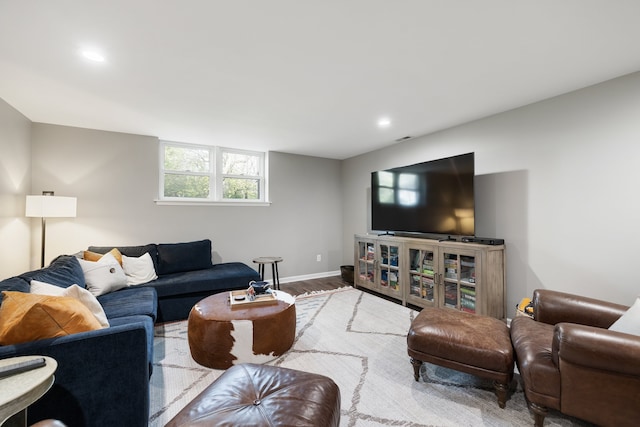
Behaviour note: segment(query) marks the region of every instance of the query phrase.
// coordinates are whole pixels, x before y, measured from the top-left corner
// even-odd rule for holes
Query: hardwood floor
[[[355,287],[353,283],[342,280],[341,276],[333,276],[330,277],[293,282],[280,284],[280,289],[283,291],[295,296],[310,292],[335,289],[347,286]],[[371,294],[397,304],[402,304],[400,301],[389,296],[382,294],[361,287],[357,290]],[[411,305],[406,305],[410,308],[419,312],[423,308]]]
[[[280,283],[280,289],[292,295],[300,295],[309,292],[337,289],[338,288],[348,286],[353,286],[353,284],[342,280],[341,276],[333,276],[331,277],[321,278],[285,283]]]

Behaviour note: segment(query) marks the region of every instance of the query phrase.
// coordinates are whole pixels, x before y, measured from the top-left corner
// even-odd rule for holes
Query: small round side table
[[[26,425],[26,415],[27,407],[44,395],[52,385],[54,381],[54,373],[57,368],[57,362],[52,358],[44,356],[21,356],[0,360],[0,366],[6,366],[15,363],[43,357],[46,363],[43,367],[37,368],[0,379],[0,425],[9,420],[6,425]]]
[[[274,289],[279,290],[280,288],[278,269],[277,263],[283,261],[283,257],[260,257],[253,259],[253,262],[258,264],[258,272],[260,275],[262,280],[264,281],[265,269],[265,264],[271,264],[272,268],[272,274]]]

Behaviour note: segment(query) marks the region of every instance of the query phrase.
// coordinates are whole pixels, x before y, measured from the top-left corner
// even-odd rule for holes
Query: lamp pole
[[[45,247],[46,225],[46,217],[43,215],[41,219],[42,228],[41,245],[41,268],[44,268],[45,258]],[[54,191],[43,191],[42,194],[44,196],[54,196]]]

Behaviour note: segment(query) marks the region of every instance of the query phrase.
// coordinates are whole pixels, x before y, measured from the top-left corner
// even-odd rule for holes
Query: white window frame
[[[216,192],[215,196],[217,200],[228,202],[231,201],[241,203],[261,201],[265,201],[265,180],[265,153],[261,152],[235,149],[228,148],[216,147],[215,164],[215,169],[220,172],[216,174],[216,183],[215,187]],[[227,199],[223,198],[223,180],[226,178],[253,179],[258,180],[258,191],[260,195],[259,199],[252,200],[244,199]],[[238,154],[257,157],[259,160],[258,170],[258,175],[247,175],[225,174],[222,171],[222,162],[224,153]]]
[[[165,205],[227,205],[264,206],[270,204],[268,197],[268,153],[263,152],[195,144],[167,141],[160,141],[159,148],[159,197],[155,200],[156,204]],[[165,150],[167,146],[205,150],[209,151],[209,160],[210,168],[208,172],[189,172],[165,170],[164,165]],[[166,173],[176,174],[209,176],[209,198],[164,197],[164,178]],[[222,162],[223,154],[227,152],[259,157],[259,175],[254,176],[222,174]],[[260,199],[223,199],[223,181],[225,177],[238,178],[245,178],[258,179]]]

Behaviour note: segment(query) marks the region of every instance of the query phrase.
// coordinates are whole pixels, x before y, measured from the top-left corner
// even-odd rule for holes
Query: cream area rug
[[[499,408],[490,382],[433,365],[423,365],[420,382],[415,381],[406,348],[406,334],[417,312],[403,306],[352,288],[345,288],[296,298],[297,326],[296,337],[291,350],[269,364],[330,376],[338,385],[341,393],[341,426],[533,426],[533,418],[527,408],[522,390],[519,385],[515,386],[504,410]],[[154,347],[154,370],[151,379],[151,405],[149,425],[153,427],[164,425],[224,371],[206,368],[194,362],[190,355],[187,337],[187,321],[156,325]],[[587,424],[552,412],[545,420],[545,426],[586,426]]]

